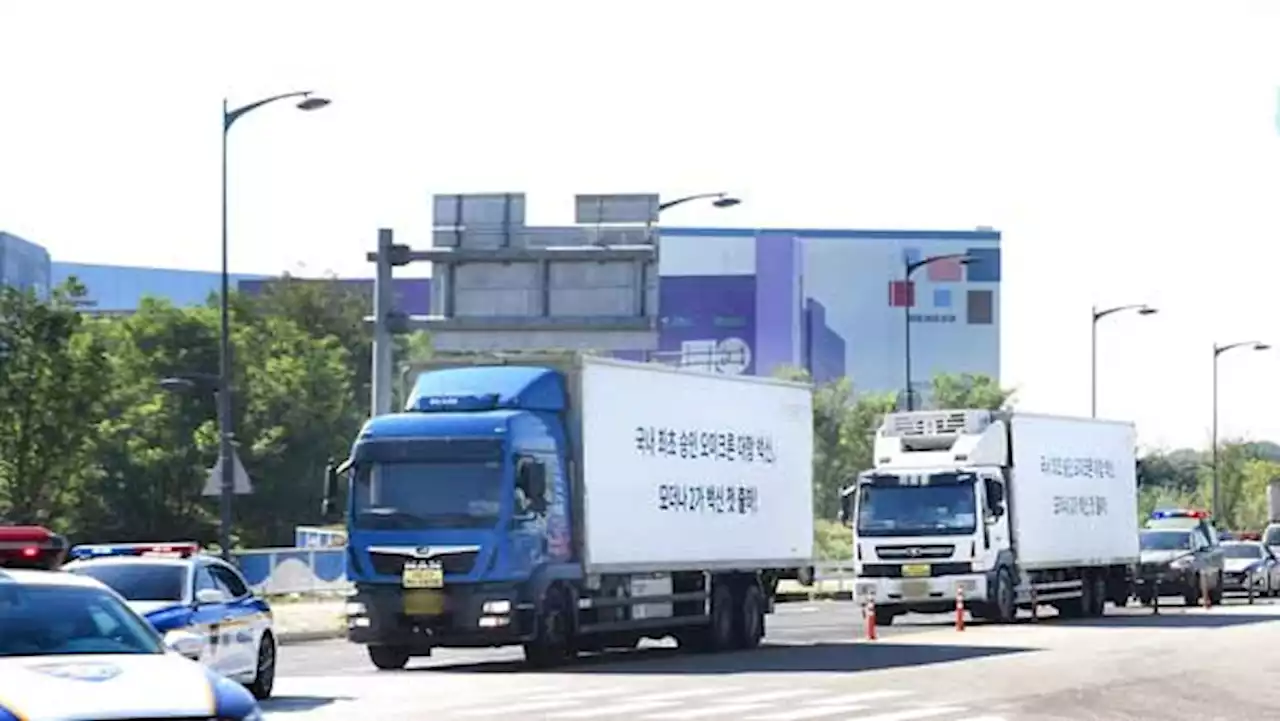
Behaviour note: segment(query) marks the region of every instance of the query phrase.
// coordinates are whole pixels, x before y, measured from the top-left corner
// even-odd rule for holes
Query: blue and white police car
[[[194,633],[204,641],[198,660],[221,674],[244,684],[259,700],[271,696],[275,678],[276,646],[271,610],[267,602],[254,596],[243,576],[233,565],[199,552],[198,543],[138,543],[72,546],[64,571],[97,579],[121,595],[131,608],[148,620],[162,635],[178,631]]]
[[[173,633],[167,642],[113,591],[94,579],[50,570],[0,569],[0,721],[72,721],[90,719],[213,719],[233,721],[262,721],[263,715],[252,694],[241,685],[189,659],[200,652],[202,641],[190,633]]]

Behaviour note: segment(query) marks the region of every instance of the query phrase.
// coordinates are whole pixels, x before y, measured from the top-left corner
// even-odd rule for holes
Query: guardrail
[[[241,550],[232,552],[234,560],[255,592],[267,595],[341,595],[351,588],[346,576],[346,560],[345,547],[325,548],[321,547],[309,548],[286,547]],[[854,575],[853,561],[814,561],[814,581],[813,586],[805,586],[798,592],[813,595],[852,592]]]

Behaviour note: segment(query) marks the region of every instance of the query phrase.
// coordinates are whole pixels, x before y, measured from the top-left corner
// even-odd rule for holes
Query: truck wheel
[[[1005,566],[998,571],[994,596],[994,601],[991,608],[992,613],[991,620],[1003,624],[1012,623],[1016,618],[1017,609],[1016,602],[1016,594],[1011,573]]]
[[[709,650],[716,651],[725,650],[733,648],[737,639],[735,618],[734,595],[727,584],[721,583],[715,585],[712,595],[711,614],[709,633]]]
[[[751,649],[757,647],[765,634],[765,601],[763,593],[757,584],[753,582],[746,586],[742,594],[736,646],[742,649]]]
[[[367,651],[371,662],[380,670],[399,670],[405,667],[410,657],[410,653],[407,648],[399,646],[368,646]]]
[[[1092,592],[1091,605],[1087,610],[1087,615],[1091,617],[1100,617],[1105,615],[1108,600],[1107,595],[1107,586],[1105,578],[1100,574],[1095,574],[1091,581]]]
[[[524,652],[527,664],[539,668],[555,666],[571,660],[576,654],[573,644],[570,611],[562,591],[554,587],[547,592],[537,616],[537,626],[534,639],[524,644]]]
[[[893,610],[876,607],[874,611],[875,622],[877,626],[888,626],[892,624],[897,615]]]

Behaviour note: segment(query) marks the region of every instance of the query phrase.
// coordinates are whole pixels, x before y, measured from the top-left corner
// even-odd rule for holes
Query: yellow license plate
[[[445,609],[444,594],[438,590],[420,589],[405,590],[403,598],[404,614],[411,616],[436,616],[443,615]]]
[[[405,564],[402,573],[402,586],[407,589],[439,589],[444,587],[444,575],[442,567],[437,563],[433,563],[418,561],[410,561]]]
[[[908,578],[916,578],[929,577],[931,574],[931,566],[928,564],[904,564],[902,568],[902,576]]]

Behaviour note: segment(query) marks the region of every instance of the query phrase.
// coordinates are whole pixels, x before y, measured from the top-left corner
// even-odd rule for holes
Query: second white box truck
[[[1121,606],[1131,597],[1131,570],[1139,559],[1135,434],[1132,423],[981,410],[939,410],[888,414],[877,432],[874,445],[874,468],[861,474],[844,495],[842,507],[853,523],[857,597],[873,601],[877,620],[886,624],[905,612],[939,612],[953,610],[958,593],[975,616],[998,622],[1012,621],[1018,609],[1048,603],[1067,616],[1101,616],[1108,601]]]

